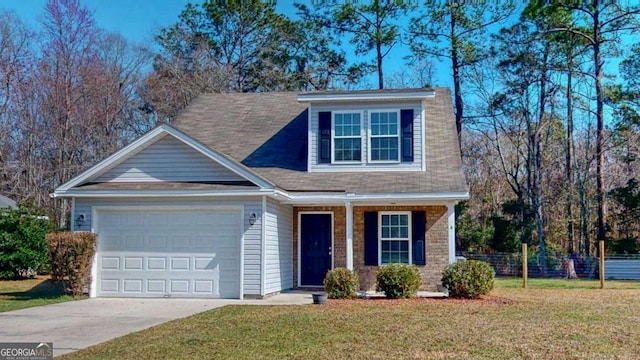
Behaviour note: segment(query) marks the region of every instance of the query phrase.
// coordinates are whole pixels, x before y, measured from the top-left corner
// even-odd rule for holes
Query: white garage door
[[[98,248],[97,262],[96,295],[103,297],[191,297],[240,298],[240,211],[186,210],[98,210],[97,215]]]

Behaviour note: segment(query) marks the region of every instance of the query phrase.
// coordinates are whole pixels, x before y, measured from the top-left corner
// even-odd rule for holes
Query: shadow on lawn
[[[30,289],[25,291],[20,291],[0,292],[0,297],[2,297],[6,300],[15,300],[19,301],[24,300],[47,299],[53,299],[58,298],[65,295],[62,286],[60,286],[51,280],[47,280],[37,284]]]

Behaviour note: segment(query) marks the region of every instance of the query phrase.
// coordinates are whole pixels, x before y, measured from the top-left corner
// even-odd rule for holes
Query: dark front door
[[[325,275],[331,268],[331,262],[332,222],[332,218],[331,214],[301,214],[300,232],[301,250],[301,286],[322,286]]]

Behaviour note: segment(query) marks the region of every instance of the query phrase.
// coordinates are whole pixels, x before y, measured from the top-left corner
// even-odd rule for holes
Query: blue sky
[[[178,16],[187,3],[201,3],[201,0],[81,0],[83,4],[92,12],[96,21],[99,26],[109,31],[119,33],[132,42],[149,45],[153,43],[153,36],[160,28],[172,25],[178,21]],[[43,12],[46,0],[0,0],[0,9],[11,10],[36,31],[39,26],[37,19]],[[387,75],[395,72],[405,66],[404,56],[409,53],[408,49],[401,46],[396,46],[387,58],[384,68]],[[292,16],[296,14],[293,5],[293,0],[278,0],[277,5],[277,11]],[[373,87],[377,86],[376,77],[372,75],[367,85]],[[350,47],[346,43],[345,49],[350,57],[356,57],[346,49]],[[449,76],[440,76],[439,80],[447,79]],[[303,2],[310,3],[310,0],[302,0]]]
[[[119,33],[132,42],[153,45],[153,36],[160,28],[172,25],[178,20],[178,16],[188,2],[201,3],[202,0],[80,0],[92,11],[98,25],[109,31]],[[39,25],[37,19],[43,12],[46,0],[0,0],[0,9],[6,9],[14,11],[21,19],[29,24],[36,31]],[[394,73],[406,67],[405,56],[409,54],[407,46],[397,45],[385,59],[385,78]],[[440,85],[451,86],[449,63],[436,63],[434,85]],[[299,1],[309,4],[310,0],[277,0],[277,11],[291,16],[295,15],[293,1]],[[356,59],[352,49],[346,41],[343,46],[351,60],[358,61],[363,59]],[[364,87],[376,87],[377,83],[376,76],[371,75]],[[617,61],[613,60],[608,65],[609,73],[617,73]],[[627,38],[623,40],[623,44],[633,43],[633,39]],[[369,59],[374,59],[372,53]]]

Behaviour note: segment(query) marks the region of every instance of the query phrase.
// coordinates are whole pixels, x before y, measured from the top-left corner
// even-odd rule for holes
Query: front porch
[[[402,262],[414,264],[418,266],[422,281],[421,291],[440,293],[441,272],[450,263],[455,262],[455,223],[454,202],[434,203],[401,205],[392,203],[384,204],[351,204],[324,206],[293,206],[293,245],[294,287],[302,289],[316,289],[322,287],[322,280],[329,269],[343,267],[353,270],[358,274],[362,291],[370,292],[375,291],[375,278],[378,268],[388,262]],[[391,231],[399,239],[389,239],[389,227]],[[330,230],[324,228],[330,226]]]

